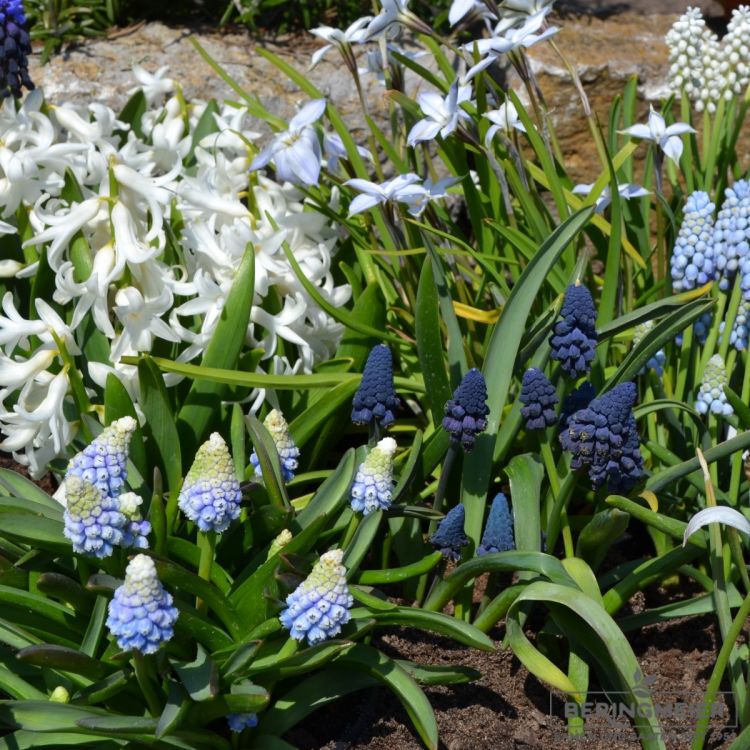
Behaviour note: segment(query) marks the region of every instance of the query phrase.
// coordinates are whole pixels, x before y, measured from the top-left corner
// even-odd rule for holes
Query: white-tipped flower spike
[[[267,555],[267,559],[269,559],[277,554],[292,540],[293,536],[291,532],[287,529],[284,529],[273,539],[269,548]]]
[[[727,416],[733,414],[733,409],[727,400],[724,389],[728,382],[724,361],[720,355],[716,354],[709,361],[706,367],[703,380],[696,400],[695,407],[698,412],[705,415],[709,413],[722,416]]]
[[[282,413],[276,409],[272,409],[265,419],[263,424],[269,432],[277,449],[282,475],[284,482],[290,482],[294,477],[298,464],[298,460],[300,453],[290,433],[288,425]],[[262,471],[256,451],[254,449],[250,456],[250,461],[254,468],[256,477],[262,477]]]
[[[147,538],[151,531],[151,525],[147,520],[143,520],[140,510],[143,499],[134,492],[122,493],[118,499],[119,509],[126,519],[126,523],[121,543],[121,547],[141,549],[147,549],[149,545]]]
[[[173,605],[172,595],[166,592],[158,579],[154,563],[150,557],[139,553],[127,566],[124,583],[115,590],[114,596],[109,605],[106,625],[112,635],[116,637],[118,645],[123,651],[135,650],[145,654],[155,653],[162,644],[173,637],[173,627],[178,617],[178,611]]]
[[[66,480],[71,477],[79,477],[96,486],[104,496],[115,498],[119,496],[126,480],[129,443],[137,425],[136,420],[127,416],[113,422],[102,431],[86,448],[71,459],[66,470]]]
[[[341,627],[351,619],[349,609],[353,603],[353,599],[349,592],[346,579],[346,569],[342,563],[343,551],[337,548],[322,555],[305,581],[285,599],[287,607],[279,615],[283,626],[290,631],[291,638],[302,641],[306,639],[311,646],[341,633]]]
[[[120,512],[118,499],[102,492],[91,482],[78,476],[72,475],[65,478],[67,505],[64,515],[64,536],[71,540],[74,552],[99,558],[105,558],[112,554],[114,546],[121,544],[127,524],[126,516]]]
[[[227,445],[219,433],[215,432],[198,450],[194,461],[186,477],[178,501],[179,507],[191,521],[195,522],[200,531],[222,533],[228,528],[231,522],[239,516],[240,510],[241,492]]]
[[[354,511],[368,515],[377,509],[384,510],[389,508],[391,504],[393,488],[393,459],[398,446],[393,438],[387,437],[380,440],[359,467],[351,491],[351,506]]]

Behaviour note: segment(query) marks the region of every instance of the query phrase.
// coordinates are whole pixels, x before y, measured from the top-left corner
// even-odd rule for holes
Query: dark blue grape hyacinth
[[[530,368],[523,375],[520,400],[524,405],[521,409],[521,414],[528,430],[544,429],[555,424],[558,419],[554,408],[559,401],[555,388],[542,371],[536,368]]]
[[[0,0],[0,93],[4,99],[11,96],[17,99],[22,96],[22,87],[32,91],[35,87],[28,74],[28,57],[31,53],[30,39],[26,27],[27,21],[22,0]]]
[[[564,450],[572,453],[571,467],[575,470],[588,466],[590,480],[596,489],[606,484],[611,492],[626,492],[634,486],[643,474],[642,459],[639,448],[640,441],[632,409],[636,399],[635,383],[627,382],[618,385],[570,417],[567,427],[560,433],[560,441]]]
[[[560,362],[563,370],[569,378],[574,379],[589,372],[598,338],[595,328],[596,312],[593,299],[587,287],[576,283],[567,288],[561,312],[561,319],[556,323],[550,341],[552,349],[551,358]]]
[[[387,427],[395,422],[395,412],[399,409],[400,401],[394,392],[393,375],[393,363],[391,349],[382,343],[372,348],[367,360],[360,385],[353,399],[352,406],[351,421],[357,424],[369,424],[376,421],[380,427]]]
[[[464,531],[465,511],[463,504],[458,504],[447,513],[430,539],[431,544],[442,553],[445,558],[458,561],[461,555],[461,548],[470,542]]]
[[[486,429],[489,409],[486,403],[487,399],[487,389],[483,375],[478,369],[474,368],[468,371],[455,391],[452,398],[445,404],[445,416],[442,423],[443,428],[451,434],[451,442],[453,446],[462,445],[465,451],[469,452],[473,449],[477,435]]]
[[[482,556],[486,554],[508,551],[515,549],[513,529],[513,522],[506,497],[502,492],[497,494],[492,503],[480,545],[477,549],[477,555]]]
[[[674,292],[691,290],[716,278],[717,269],[714,247],[714,229],[713,214],[715,206],[710,200],[708,194],[702,191],[695,191],[687,199],[684,210],[684,217],[677,236],[670,263]]]
[[[258,724],[258,718],[256,713],[231,713],[226,716],[228,725],[231,731],[237,733],[241,732],[247,728],[255,728]]]
[[[559,421],[559,425],[560,429],[565,429],[571,416],[579,410],[587,407],[596,396],[596,392],[594,387],[589,381],[585,381],[579,387],[575,389],[567,396],[563,399]]]

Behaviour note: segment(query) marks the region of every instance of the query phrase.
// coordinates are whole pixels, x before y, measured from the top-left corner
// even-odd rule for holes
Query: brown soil
[[[563,711],[563,697],[530,675],[508,648],[502,647],[503,629],[491,633],[498,649],[490,654],[467,649],[448,640],[412,630],[395,629],[379,636],[373,643],[391,657],[427,664],[464,665],[480,671],[482,678],[467,685],[425,687],[425,691],[435,711],[443,750],[474,750],[478,748],[514,750],[582,748],[586,750],[633,750],[640,747],[636,732],[625,718],[614,725],[608,720],[591,718],[583,738],[568,737]],[[701,699],[713,665],[717,647],[715,624],[710,616],[672,621],[647,627],[629,639],[645,675],[656,704],[694,704]],[[398,700],[386,688],[360,692],[318,711],[286,736],[300,750],[417,750],[423,748]],[[683,750],[690,745],[693,719],[662,719],[662,729],[668,750]],[[736,735],[730,709],[720,695],[727,725],[716,724],[706,745],[711,750],[726,749]],[[653,606],[667,599],[663,591],[650,593],[648,605]],[[640,610],[645,602],[642,594],[631,603],[634,611]],[[598,689],[593,681],[588,700],[605,699],[592,693]]]

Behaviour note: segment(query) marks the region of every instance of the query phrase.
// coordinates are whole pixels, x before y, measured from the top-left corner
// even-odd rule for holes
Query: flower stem
[[[212,531],[207,532],[198,532],[198,538],[197,540],[200,551],[200,555],[198,576],[209,583],[211,579],[211,572],[214,556],[216,540],[216,533]],[[207,606],[205,602],[198,597],[196,600],[196,609],[201,613],[207,612]]]
[[[540,449],[552,492],[555,497],[559,496],[560,492],[560,483],[557,469],[551,449],[550,445],[544,437],[540,437]],[[566,506],[562,503],[559,513],[562,538],[566,557],[574,557],[575,553]]]
[[[151,659],[136,649],[133,653],[133,662],[135,675],[140,689],[145,698],[150,714],[155,717],[161,716],[162,710],[162,706],[155,686],[153,666]]]

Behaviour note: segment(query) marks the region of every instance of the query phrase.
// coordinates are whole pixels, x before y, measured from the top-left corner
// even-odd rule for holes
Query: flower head
[[[179,498],[179,507],[191,521],[195,522],[202,532],[213,531],[219,533],[226,531],[231,521],[236,519],[240,512],[241,491],[236,477],[232,459],[226,444],[220,434],[215,432],[198,450],[194,461],[185,479]]]
[[[231,713],[226,716],[228,725],[231,731],[238,733],[247,728],[255,728],[258,724],[258,718],[256,713]]]
[[[515,106],[509,98],[495,110],[487,111],[482,115],[493,123],[488,130],[485,137],[485,145],[488,145],[498,131],[502,131],[506,137],[509,137],[512,129],[526,133],[525,127],[521,121]]]
[[[561,318],[555,325],[550,341],[552,347],[551,358],[561,362],[562,369],[571,379],[588,373],[593,358],[598,337],[595,329],[596,311],[591,294],[587,288],[579,283],[567,287],[561,313]]]
[[[65,477],[65,489],[67,504],[64,514],[64,536],[72,541],[73,552],[104,559],[112,554],[114,546],[121,544],[127,524],[126,517],[120,512],[117,498],[104,494],[88,480],[75,475]]]
[[[593,385],[588,381],[584,381],[579,387],[575,389],[563,399],[558,423],[561,430],[567,427],[569,418],[576,412],[587,407],[596,396],[596,392]]]
[[[439,524],[437,530],[430,538],[431,543],[446,558],[456,561],[460,559],[462,547],[468,544],[469,540],[464,531],[465,513],[464,505],[460,503],[449,511]]]
[[[113,598],[110,602],[106,624],[111,634],[116,637],[118,645],[123,651],[135,650],[145,654],[155,653],[161,645],[173,637],[173,628],[178,616],[178,611],[173,605],[172,596],[164,590],[158,578],[153,560],[145,555],[138,553],[127,566],[124,583],[115,590]]]
[[[142,519],[140,509],[143,499],[138,495],[132,492],[128,492],[118,496],[119,511],[126,517],[126,522],[121,543],[121,547],[143,549],[149,548],[147,538],[151,531],[151,524],[146,520]]]
[[[456,129],[459,119],[471,120],[470,115],[461,108],[461,104],[470,100],[471,96],[471,86],[460,86],[456,80],[451,86],[446,96],[442,97],[434,92],[428,92],[420,93],[417,98],[420,107],[426,117],[416,123],[411,129],[407,138],[408,145],[413,146],[420,142],[433,140],[438,134],[444,139]]]
[[[378,509],[387,510],[391,503],[393,487],[393,458],[397,449],[396,441],[392,438],[386,437],[379,441],[377,445],[372,449],[363,463],[359,467],[351,491],[351,506],[354,511],[368,515]]]
[[[286,607],[279,615],[282,625],[289,630],[292,638],[300,641],[306,639],[311,646],[339,634],[341,627],[350,620],[349,608],[353,605],[353,599],[349,592],[346,579],[346,569],[342,563],[343,551],[337,548],[322,555],[305,581],[296,588],[286,599]]]
[[[557,422],[557,416],[554,408],[559,400],[555,388],[543,372],[536,368],[529,368],[523,375],[520,400],[524,405],[521,409],[521,414],[525,421],[527,430],[543,429],[553,425]]]
[[[400,402],[394,391],[393,376],[393,361],[390,348],[382,343],[372,348],[365,365],[360,385],[353,398],[351,420],[356,424],[369,424],[375,422],[381,427],[389,427],[395,420],[395,412],[399,409]]]
[[[563,449],[572,453],[571,468],[578,469],[588,466],[591,483],[597,488],[606,483],[610,492],[626,492],[635,485],[642,475],[642,459],[639,448],[640,441],[632,410],[636,397],[635,383],[627,382],[618,385],[600,397],[595,399],[585,408],[578,411],[569,418],[567,426],[559,435]]]
[[[683,150],[682,135],[696,132],[691,126],[685,123],[675,123],[666,127],[665,118],[651,107],[647,125],[636,124],[620,132],[640,139],[654,141],[669,159],[678,164]]]
[[[278,553],[291,541],[293,537],[292,533],[288,529],[284,529],[271,541],[267,555],[268,560]]]
[[[485,554],[508,551],[515,549],[513,530],[513,522],[506,497],[502,492],[497,494],[492,503],[480,545],[477,549],[477,555],[481,556]]]
[[[674,291],[678,292],[690,290],[705,284],[716,277],[716,264],[714,248],[714,233],[713,212],[715,207],[706,192],[696,191],[689,196],[684,209],[684,217],[677,236],[670,263]]]
[[[455,391],[452,398],[445,404],[445,416],[442,423],[443,427],[451,436],[451,441],[454,446],[461,444],[468,453],[473,449],[477,434],[486,430],[489,408],[486,403],[487,399],[487,389],[483,375],[479,370],[473,368],[468,371]]]
[[[733,412],[733,407],[728,403],[724,388],[728,385],[728,379],[724,361],[720,355],[717,354],[711,357],[705,369],[702,383],[697,396],[695,407],[698,412],[705,415],[709,413],[722,416],[730,416]]]
[[[714,229],[713,244],[717,270],[720,276],[719,286],[723,290],[727,290],[731,279],[747,258],[750,250],[750,183],[746,180],[738,180],[732,187],[726,189],[723,203],[718,213]]]
[[[653,354],[639,372],[640,375],[644,373],[649,369],[653,369],[658,376],[663,375],[666,359],[666,355],[663,349],[660,349]],[[637,347],[643,339],[655,325],[654,321],[650,320],[636,326],[634,330],[633,341],[633,348]]]
[[[282,475],[284,482],[290,482],[294,477],[298,464],[299,451],[290,433],[288,425],[280,410],[272,409],[265,418],[264,425],[269,432],[277,449]],[[257,453],[254,449],[250,457],[256,476],[262,477],[262,471]]]
[[[11,96],[17,99],[22,97],[22,87],[32,91],[35,87],[28,74],[28,56],[32,52],[29,35],[26,29],[26,18],[22,0],[0,0],[0,39],[2,43],[2,55],[0,59],[0,96],[5,97]]]
[[[70,460],[66,473],[66,480],[71,477],[80,477],[98,488],[103,496],[117,498],[122,491],[127,475],[127,467],[129,443],[138,423],[132,417],[126,416],[111,423],[87,446]]]
[[[618,186],[618,194],[621,199],[628,200],[647,196],[651,193],[644,188],[635,184],[623,183]],[[606,185],[597,199],[595,205],[595,213],[601,213],[608,207],[612,200],[611,189],[609,185]],[[572,189],[573,194],[588,196],[594,188],[595,182],[588,184],[578,184]]]

